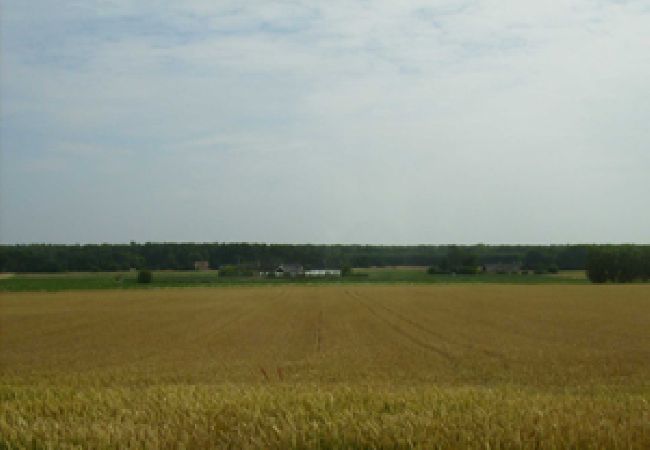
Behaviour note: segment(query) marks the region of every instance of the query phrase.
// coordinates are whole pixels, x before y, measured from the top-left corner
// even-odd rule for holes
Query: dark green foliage
[[[584,259],[587,254],[582,252],[582,247],[574,247],[569,246],[557,253],[553,251],[554,247],[542,248],[533,248],[527,251],[523,260],[523,270],[531,271],[536,274],[540,274],[549,273],[554,274],[558,273],[560,269],[584,269]]]
[[[456,246],[449,246],[445,257],[440,260],[439,264],[430,266],[426,272],[430,274],[448,274],[452,273],[469,275],[479,273],[478,258],[474,252],[468,248]]]
[[[153,275],[151,271],[149,270],[144,269],[138,271],[137,280],[138,283],[142,284],[146,284],[151,283],[153,279]]]
[[[589,251],[586,270],[587,276],[592,283],[605,283],[608,279],[608,266],[610,262],[610,255],[607,254],[608,252],[601,249],[593,248]]]
[[[556,254],[555,259],[557,265],[560,269],[567,270],[577,270],[584,269],[587,257],[588,247],[581,245],[575,245],[571,246],[562,246]]]
[[[594,246],[589,249],[586,267],[588,278],[595,283],[616,282],[621,283],[639,281],[648,281],[650,278],[650,246],[642,246],[624,245],[622,246]]]
[[[552,274],[556,274],[559,273],[559,267],[555,264],[551,264],[547,266],[547,272]]]
[[[297,262],[309,268],[341,267],[345,264],[355,267],[377,267],[407,265],[414,266],[436,266],[442,273],[457,272],[463,267],[471,267],[489,263],[504,263],[527,260],[532,266],[542,262],[544,271],[553,263],[561,269],[585,269],[587,246],[581,245],[535,246],[500,245],[447,246],[311,245],[262,244],[240,243],[132,243],[127,244],[59,245],[34,244],[24,245],[0,245],[0,271],[7,272],[125,271],[137,267],[147,267],[153,270],[193,270],[195,261],[207,260],[212,268],[227,265],[243,265],[254,269],[275,267],[285,262]]]
[[[354,273],[352,273],[352,267],[348,264],[346,264],[342,266],[341,271],[341,276],[346,277],[346,276],[350,276]]]
[[[551,257],[547,253],[542,251],[538,249],[532,249],[527,252],[524,258],[523,263],[523,268],[532,271],[537,274],[545,273],[547,271],[547,267],[551,264]]]

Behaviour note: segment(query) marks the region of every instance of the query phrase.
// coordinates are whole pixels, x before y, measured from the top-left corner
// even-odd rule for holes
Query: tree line
[[[431,274],[477,274],[484,270],[484,264],[497,263],[497,267],[503,265],[501,270],[507,270],[508,265],[513,266],[510,270],[526,272],[533,272],[538,274],[551,273],[557,273],[560,269],[558,260],[566,270],[580,267],[580,260],[585,252],[583,248],[576,248],[557,254],[537,248],[528,249],[522,256],[512,255],[505,258],[488,255],[479,256],[470,248],[455,246],[449,246],[446,256],[439,260],[438,264],[433,265],[428,268],[427,272]]]
[[[232,265],[254,269],[272,269],[282,263],[300,263],[306,268],[374,267],[411,265],[416,266],[474,265],[519,262],[532,270],[539,268],[556,267],[560,269],[586,269],[588,245],[527,246],[523,245],[487,245],[481,244],[464,246],[444,245],[394,246],[366,245],[302,245],[247,243],[140,243],[132,242],[128,244],[105,244],[71,245],[46,244],[0,245],[0,272],[120,271],[132,268],[158,270],[192,270],[196,261],[208,261],[211,268]]]
[[[588,278],[594,283],[647,281],[650,280],[650,246],[626,245],[620,246],[594,246],[589,248],[586,269]]]

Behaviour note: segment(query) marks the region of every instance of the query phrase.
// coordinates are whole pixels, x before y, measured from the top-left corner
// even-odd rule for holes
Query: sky
[[[650,1],[562,0],[304,1],[5,0],[0,6],[0,243],[79,243],[151,241],[412,244],[650,242]]]

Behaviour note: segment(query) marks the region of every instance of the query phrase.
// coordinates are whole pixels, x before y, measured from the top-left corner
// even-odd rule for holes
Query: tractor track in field
[[[436,332],[416,321],[384,305],[377,303],[376,307],[384,310],[392,316],[414,328],[445,343],[449,343],[448,339],[441,333]],[[478,352],[498,361],[505,366],[509,365],[512,362],[504,355],[495,351],[479,347],[473,344],[467,343],[456,343],[452,344],[463,347],[468,350]],[[424,343],[429,347],[436,348],[438,353],[445,353],[449,359],[458,360],[448,352],[430,344]],[[364,298],[361,294],[348,292],[351,296],[355,296],[359,299]],[[411,341],[420,341],[416,337],[411,335]],[[401,329],[400,329],[402,334],[410,334]],[[371,309],[367,303],[364,303],[367,309]],[[375,315],[377,315],[375,310]]]
[[[377,304],[377,306],[385,310],[394,316],[417,329],[431,336],[446,342],[448,342],[441,333],[436,332],[414,320],[405,316],[402,314],[384,305]],[[495,359],[496,359],[505,364],[510,362],[504,355],[488,349],[477,347],[476,345],[465,343],[458,343],[454,344],[464,347],[469,350],[477,351]]]
[[[358,301],[362,305],[376,318],[385,324],[389,326],[391,330],[419,347],[429,351],[445,359],[453,364],[458,364],[458,359],[449,352],[437,346],[431,344],[422,340],[405,330],[397,324],[391,321],[379,313],[366,302],[366,299],[357,293],[346,291],[346,294]]]

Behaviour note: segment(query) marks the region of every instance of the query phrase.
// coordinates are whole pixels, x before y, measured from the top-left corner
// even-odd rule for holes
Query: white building
[[[340,269],[320,269],[304,270],[303,266],[299,264],[282,264],[273,271],[263,271],[259,272],[260,277],[267,277],[271,276],[280,277],[293,277],[291,278],[300,277],[341,277],[342,273]]]
[[[305,277],[341,277],[341,270],[337,269],[315,269],[313,270],[308,270],[304,271]]]

